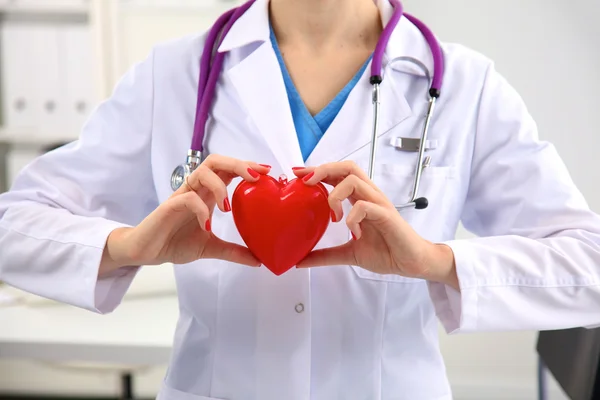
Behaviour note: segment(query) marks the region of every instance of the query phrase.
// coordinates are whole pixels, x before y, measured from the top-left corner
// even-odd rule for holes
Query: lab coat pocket
[[[172,388],[168,386],[163,382],[162,386],[158,395],[156,398],[158,400],[227,400],[223,399],[216,398],[197,395],[180,391]]]
[[[423,170],[417,195],[428,199],[428,208],[421,210],[411,208],[400,210],[401,215],[419,235],[434,242],[444,241],[450,231],[448,221],[453,220],[447,213],[451,211],[454,198],[453,189],[456,185],[452,183],[455,177],[455,169],[451,166],[429,166]],[[415,164],[378,163],[375,170],[374,182],[396,206],[407,203],[411,198],[414,184]],[[384,275],[374,273],[359,267],[352,266],[358,278],[390,282],[411,284],[424,282],[420,279],[410,278],[395,275]],[[367,162],[359,162],[359,166],[367,172]]]

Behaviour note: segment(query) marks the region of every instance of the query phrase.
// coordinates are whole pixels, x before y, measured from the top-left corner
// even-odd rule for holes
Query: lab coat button
[[[298,303],[295,307],[295,311],[298,313],[302,313],[304,310],[304,305],[302,303]]]

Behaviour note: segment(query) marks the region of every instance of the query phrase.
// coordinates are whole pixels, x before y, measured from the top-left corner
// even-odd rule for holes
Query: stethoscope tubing
[[[424,36],[430,48],[433,57],[434,71],[429,92],[430,98],[426,119],[421,135],[410,201],[395,207],[399,210],[411,207],[418,209],[426,208],[428,204],[427,198],[417,198],[423,170],[429,165],[429,157],[425,157],[425,146],[437,98],[440,96],[444,72],[444,63],[442,50],[434,35],[424,23],[409,14],[404,13],[402,3],[398,0],[389,0],[394,10],[389,22],[385,26],[374,51],[371,66],[370,82],[373,86],[372,96],[373,106],[373,125],[369,156],[368,175],[371,180],[375,180],[375,165],[380,115],[380,86],[383,80],[382,69],[384,54],[392,34],[403,15],[416,26]],[[201,57],[198,86],[196,111],[192,141],[185,163],[177,167],[171,177],[171,184],[173,191],[177,189],[202,161],[205,133],[209,110],[215,93],[217,80],[225,57],[225,52],[219,52],[218,47],[235,22],[254,4],[255,0],[251,0],[222,14],[216,21],[209,31]]]

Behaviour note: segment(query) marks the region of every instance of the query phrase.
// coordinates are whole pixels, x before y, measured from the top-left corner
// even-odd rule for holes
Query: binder
[[[2,39],[1,45],[3,96],[3,119],[6,129],[27,130],[34,130],[43,135],[56,135],[64,124],[64,108],[61,100],[59,46],[59,34],[58,25],[29,22],[6,21],[1,26],[2,31],[1,35]]]
[[[94,70],[92,40],[90,28],[86,25],[80,24],[61,26],[60,35],[60,56],[61,85],[63,89],[64,121],[68,136],[77,137],[94,107]]]
[[[63,87],[61,87],[61,60],[60,25],[54,24],[39,24],[29,23],[28,28],[33,34],[31,46],[34,70],[33,79],[35,86],[33,97],[37,96],[37,112],[36,129],[42,136],[55,137],[65,129],[67,118]]]
[[[2,115],[3,124],[9,128],[31,128],[36,126],[38,118],[39,101],[36,92],[34,78],[37,69],[41,67],[36,61],[34,53],[37,48],[31,44],[36,43],[40,33],[34,29],[30,29],[30,25],[5,20],[0,26],[0,58],[2,62],[2,68],[0,68],[2,87]]]
[[[75,11],[77,12],[85,10],[89,7],[91,0],[0,0],[0,9],[6,9],[9,11],[37,11],[44,12],[48,11],[65,12],[70,12]]]

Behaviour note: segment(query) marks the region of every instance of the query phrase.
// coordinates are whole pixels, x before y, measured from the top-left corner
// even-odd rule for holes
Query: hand
[[[458,289],[458,281],[455,270],[453,253],[448,246],[434,244],[420,237],[401,216],[384,194],[368,177],[366,173],[353,162],[340,162],[322,165],[316,168],[295,168],[294,173],[308,185],[314,185],[320,181],[334,187],[329,196],[333,222],[341,221],[343,214],[342,202],[348,199],[353,206],[346,219],[346,223],[354,239],[343,245],[331,248],[316,250],[309,254],[297,267],[299,268],[334,265],[355,265],[379,274],[396,274],[408,277],[419,278],[446,283]]]
[[[231,208],[226,188],[236,176],[251,182],[258,180],[260,174],[267,174],[271,167],[211,154],[191,175],[187,181],[166,201],[162,204],[136,227],[115,230],[109,237],[101,267],[101,274],[128,265],[155,265],[167,262],[182,264],[205,258],[219,259],[251,266],[260,266],[259,262],[246,247],[224,241],[215,236],[211,231],[211,218],[216,205],[222,212],[230,212]]]

